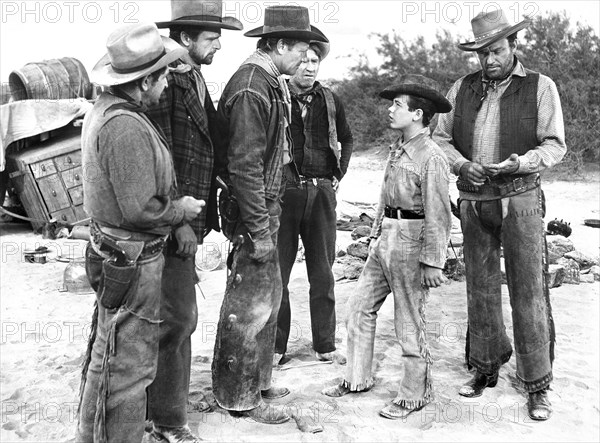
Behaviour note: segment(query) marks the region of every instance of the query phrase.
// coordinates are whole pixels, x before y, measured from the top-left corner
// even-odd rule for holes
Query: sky
[[[359,55],[363,53],[374,66],[378,63],[375,47],[378,39],[368,37],[373,33],[399,32],[409,42],[421,34],[428,42],[433,40],[437,31],[445,29],[468,40],[472,37],[470,21],[477,13],[500,6],[504,9],[512,22],[520,21],[523,15],[535,16],[550,11],[555,12],[564,11],[574,25],[578,21],[592,27],[599,35],[600,21],[600,0],[568,1],[420,1],[368,0],[250,1],[226,1],[224,3],[224,15],[233,15],[244,24],[244,31],[223,31],[221,39],[222,49],[216,54],[213,64],[202,69],[213,97],[220,95],[220,91],[237,68],[254,49],[257,39],[244,37],[242,33],[263,25],[265,7],[272,5],[299,4],[308,7],[311,22],[327,35],[331,43],[331,53],[321,66],[320,79],[341,79],[348,75],[348,67],[355,65]],[[128,23],[171,20],[170,0],[145,0],[141,1],[115,0],[16,1],[2,0],[0,4],[0,81],[5,88],[10,73],[28,63],[63,57],[74,57],[80,60],[89,72],[105,52],[106,39],[113,30]]]

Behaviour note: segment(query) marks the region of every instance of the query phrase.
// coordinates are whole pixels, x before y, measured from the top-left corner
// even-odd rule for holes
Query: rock
[[[548,264],[556,264],[558,259],[562,258],[566,253],[576,250],[575,249],[572,241],[560,235],[549,235],[545,238],[547,239],[548,253]]]
[[[561,286],[565,278],[566,274],[564,267],[560,265],[556,264],[550,264],[548,268],[549,268],[549,288],[553,288]]]
[[[565,275],[564,284],[580,284],[580,271],[579,264],[575,260],[568,258],[562,258],[558,259],[556,264],[563,266],[565,270]]]
[[[361,259],[366,260],[368,253],[368,244],[365,238],[363,238],[351,244],[347,248],[347,253],[353,257],[357,257]]]
[[[575,260],[579,265],[581,269],[586,269],[598,264],[596,260],[578,251],[574,250],[566,253],[563,257]]]
[[[456,247],[460,247],[463,246],[463,235],[461,234],[451,234],[450,239],[451,244],[456,248]]]
[[[347,252],[345,250],[342,249],[338,250],[338,251],[336,255],[338,257],[343,257],[347,255]]]
[[[344,277],[349,280],[355,280],[359,278],[361,274],[364,267],[364,262],[356,261],[345,266],[343,273]]]
[[[595,281],[594,275],[590,274],[582,274],[584,275],[580,275],[580,282],[583,283],[594,283]]]
[[[595,281],[600,281],[600,266],[596,265],[594,265],[589,269],[589,273],[594,276]]]
[[[371,227],[366,225],[356,227],[352,232],[351,235],[352,240],[357,240],[360,238],[365,237],[369,237],[371,233]]]

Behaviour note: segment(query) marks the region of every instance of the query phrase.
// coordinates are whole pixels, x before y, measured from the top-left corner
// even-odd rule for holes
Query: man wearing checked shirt
[[[500,367],[511,358],[512,348],[502,317],[500,249],[503,248],[512,313],[518,378],[528,395],[528,413],[533,420],[547,420],[552,412],[546,391],[552,380],[552,365],[554,357],[554,328],[546,278],[547,268],[543,219],[545,208],[539,173],[559,162],[566,152],[561,104],[554,82],[544,75],[525,69],[516,56],[516,33],[530,24],[529,19],[512,26],[501,10],[489,10],[471,20],[475,41],[459,44],[459,50],[476,51],[482,70],[459,79],[446,96],[453,106],[453,112],[441,115],[433,137],[447,155],[451,169],[459,178],[461,224],[464,236],[464,250],[466,270],[469,326],[467,335],[466,358],[468,365],[476,369],[475,376],[460,389],[459,394],[470,398],[480,396],[485,388],[496,386]]]

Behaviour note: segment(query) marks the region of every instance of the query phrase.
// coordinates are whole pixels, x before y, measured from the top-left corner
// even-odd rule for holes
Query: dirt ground
[[[555,414],[548,422],[531,422],[526,413],[526,397],[516,381],[514,356],[501,370],[497,388],[487,389],[480,398],[468,399],[457,395],[459,387],[471,377],[464,365],[464,344],[466,329],[466,298],[464,282],[452,282],[432,291],[427,309],[429,340],[434,361],[433,369],[435,402],[403,421],[392,421],[380,417],[377,412],[396,396],[398,382],[403,370],[393,324],[393,303],[387,300],[378,317],[374,369],[376,385],[369,392],[332,399],[319,394],[323,388],[339,381],[344,368],[336,364],[295,367],[301,363],[316,362],[311,350],[308,287],[304,262],[294,266],[290,284],[293,322],[288,355],[292,360],[274,372],[275,384],[290,387],[291,395],[280,400],[292,412],[323,427],[323,432],[315,434],[301,432],[294,421],[276,426],[259,424],[247,419],[235,419],[216,407],[211,390],[211,364],[217,321],[225,284],[226,271],[223,265],[211,272],[199,271],[202,289],[197,291],[199,322],[193,338],[193,361],[190,392],[203,394],[215,409],[209,413],[190,412],[190,426],[204,439],[210,441],[523,441],[600,441],[599,371],[600,361],[599,331],[600,283],[566,285],[550,290],[557,333],[554,381],[549,395]],[[67,263],[56,259],[82,256],[85,242],[65,239],[50,241],[32,233],[27,224],[1,223],[0,314],[2,336],[0,344],[0,394],[1,408],[0,442],[62,442],[72,440],[74,436],[82,356],[87,342],[94,295],[63,292],[63,276]],[[594,172],[575,180],[547,179],[544,186],[548,203],[547,221],[557,218],[569,221],[573,229],[572,239],[577,249],[591,257],[599,257],[600,229],[584,226],[583,221],[588,218],[600,218],[600,174]],[[355,155],[339,193],[339,201],[376,202],[382,174],[382,153],[373,156]],[[356,281],[340,280],[336,285],[338,324],[337,344],[342,353],[346,350],[345,303],[356,286]],[[43,245],[50,249],[49,263],[34,264],[24,261],[23,252]],[[228,243],[216,233],[206,241],[206,247],[226,251]],[[506,286],[503,286],[506,327],[511,336],[512,324]],[[344,249],[350,241],[349,232],[338,232],[337,246]]]

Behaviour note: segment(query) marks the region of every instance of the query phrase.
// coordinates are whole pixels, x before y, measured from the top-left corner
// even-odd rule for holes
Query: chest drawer
[[[77,150],[64,155],[55,157],[54,160],[55,164],[59,171],[63,171],[77,167],[81,167],[82,163],[82,154],[80,150]]]
[[[62,180],[64,184],[67,189],[82,185],[82,167],[80,166],[75,168],[64,171],[61,174]]]
[[[78,186],[70,189],[68,191],[71,201],[73,205],[82,205],[83,203],[83,188],[82,186]]]
[[[37,180],[39,190],[40,190],[49,212],[53,212],[70,207],[70,201],[67,193],[64,188],[59,175],[55,174]]]
[[[40,178],[48,176],[57,173],[56,167],[52,159],[48,159],[43,161],[37,162],[30,165],[31,170],[35,178]]]

